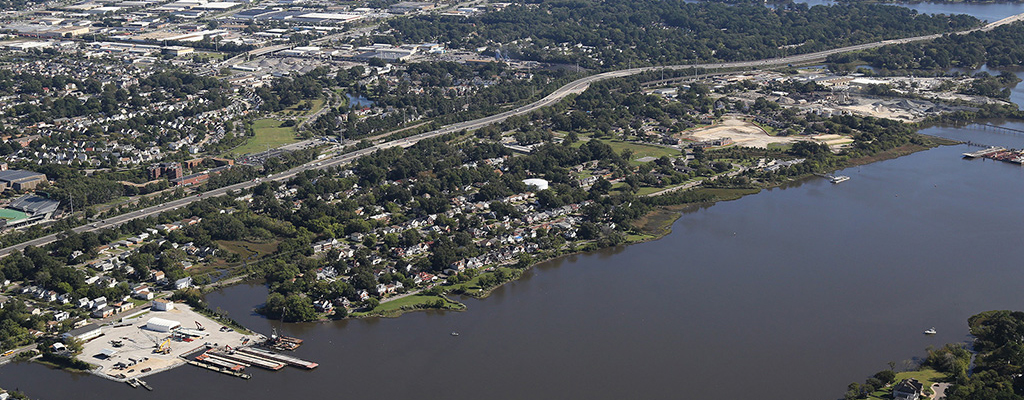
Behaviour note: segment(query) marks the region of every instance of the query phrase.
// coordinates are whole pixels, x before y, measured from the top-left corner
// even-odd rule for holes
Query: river
[[[1024,3],[1005,2],[991,3],[969,3],[965,2],[947,3],[924,2],[904,3],[892,3],[892,4],[909,8],[918,11],[919,13],[934,14],[965,14],[973,16],[983,21],[992,22],[1017,14],[1024,13]],[[832,0],[794,0],[795,2],[807,4],[811,6],[818,5],[830,5],[838,3]]]
[[[282,324],[265,320],[250,311],[266,297],[263,286],[239,285],[208,295],[209,301],[249,327],[268,334],[272,326],[307,341],[295,354],[322,364],[317,370],[252,371],[254,379],[247,381],[187,366],[146,378],[156,391],[147,392],[87,375],[74,375],[27,362],[0,367],[0,387],[25,391],[35,399],[125,400],[130,399],[412,398],[487,399],[559,398],[830,399],[840,398],[848,382],[859,381],[895,362],[898,369],[924,355],[926,347],[968,340],[967,317],[991,309],[1024,309],[1020,288],[1024,273],[1018,263],[1024,256],[1019,235],[1024,227],[1024,168],[987,160],[962,160],[958,154],[973,149],[963,145],[942,147],[896,159],[838,171],[853,178],[837,186],[819,178],[685,213],[673,226],[673,233],[661,240],[545,262],[484,300],[466,299],[467,312],[417,312],[394,319],[376,319],[310,324]],[[1024,136],[974,126],[932,127],[922,133],[1007,147],[1024,148]],[[1015,88],[1011,99],[1022,104],[1024,88]],[[920,332],[934,326],[939,334],[927,337]],[[1024,130],[1021,123],[999,123]]]
[[[246,325],[267,334],[272,326],[307,340],[296,354],[321,363],[319,370],[252,371],[255,379],[246,381],[187,366],[146,378],[157,391],[150,393],[93,377],[79,377],[31,363],[0,367],[0,387],[23,389],[38,399],[177,399],[192,397],[233,399],[340,397],[490,399],[554,398],[690,398],[831,399],[839,397],[848,383],[924,354],[925,347],[967,340],[966,318],[988,309],[1024,309],[1019,287],[1024,275],[1018,263],[1024,256],[1019,236],[1024,225],[1024,171],[1018,166],[984,160],[967,161],[958,157],[968,146],[949,146],[839,172],[853,178],[837,186],[819,178],[687,213],[674,224],[672,234],[660,240],[547,262],[483,300],[467,299],[468,311],[415,313],[392,319],[280,325],[253,315],[250,310],[265,298],[262,286],[240,285],[209,295],[209,301]],[[964,134],[1011,147],[1024,147],[1024,138],[990,131],[932,127],[924,132],[953,137]],[[934,325],[940,334],[927,337],[920,332]]]

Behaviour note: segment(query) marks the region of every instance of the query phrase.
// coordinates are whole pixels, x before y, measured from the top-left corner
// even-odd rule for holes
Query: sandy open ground
[[[220,332],[222,325],[198,313],[192,311],[187,305],[175,303],[173,311],[144,311],[131,318],[127,318],[122,322],[102,327],[102,335],[86,343],[78,359],[101,367],[93,372],[108,379],[121,380],[149,375],[186,363],[180,356],[208,343],[213,344],[237,346],[242,343],[244,339],[257,340],[257,336],[247,336],[232,330]],[[153,350],[172,335],[168,332],[158,332],[145,329],[147,321],[155,317],[179,322],[183,328],[195,330],[197,321],[204,326],[205,330],[197,333],[202,336],[190,342],[179,341],[171,339],[169,343],[171,350],[170,354],[156,354]],[[116,352],[111,358],[100,355],[105,348]],[[122,369],[114,368],[118,363],[132,364]],[[123,347],[114,347],[111,341],[122,341]],[[146,373],[141,371],[150,368]]]
[[[730,138],[735,142],[735,145],[747,147],[767,148],[768,144],[775,143],[787,144],[808,139],[797,137],[776,137],[767,135],[763,130],[754,124],[734,117],[725,117],[721,123],[715,125],[686,132],[682,136],[683,138],[697,141],[703,141]]]

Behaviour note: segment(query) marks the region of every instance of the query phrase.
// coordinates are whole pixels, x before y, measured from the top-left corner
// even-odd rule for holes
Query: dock
[[[230,353],[218,352],[213,352],[212,354],[218,357],[233,361],[246,363],[255,366],[269,370],[276,371],[284,367],[283,363],[256,356],[246,354],[237,352]]]
[[[250,374],[238,371],[234,371],[213,365],[198,361],[192,360],[187,360],[187,363],[192,365],[213,371],[219,372],[234,376],[245,379],[250,379],[251,375]]]
[[[246,354],[284,363],[298,368],[311,369],[318,367],[318,363],[308,361],[287,355],[276,353],[270,351],[254,348],[241,348],[236,351]]]
[[[250,364],[226,359],[210,353],[202,354],[206,360],[217,360],[222,362],[226,362],[242,366],[243,368],[250,367]]]
[[[242,364],[210,355],[204,354],[196,357],[196,361],[206,362],[207,363],[234,371],[241,371],[247,366]]]
[[[988,155],[1004,151],[1006,150],[1004,147],[993,146],[988,148],[974,152],[963,153],[963,158],[979,158],[984,157]]]

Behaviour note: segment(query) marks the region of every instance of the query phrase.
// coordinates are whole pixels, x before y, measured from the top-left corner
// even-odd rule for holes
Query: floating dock
[[[307,369],[313,369],[318,367],[318,363],[307,361],[294,357],[265,350],[254,348],[243,348],[236,350],[239,352],[250,355],[275,361],[282,362],[291,366]]]
[[[1000,147],[993,147],[995,146],[987,148],[987,149],[972,153],[964,153],[964,158],[984,158],[1021,165],[1024,165],[1024,151],[1012,149],[1010,150]]]
[[[197,361],[205,362],[216,366],[229,369],[233,371],[241,371],[247,366],[242,364],[207,354],[204,354],[197,357],[196,358]]]
[[[963,158],[976,158],[985,157],[994,153],[1002,152],[1006,150],[1004,147],[993,146],[988,148],[974,152],[963,153]]]
[[[203,355],[208,360],[218,360],[223,362],[227,362],[235,364],[240,365],[243,367],[248,367],[252,366],[250,364],[236,361],[230,360],[216,356],[216,355],[208,353],[207,353]]]
[[[196,366],[206,369],[231,375],[241,378],[246,379],[250,379],[251,375],[243,372],[227,369],[203,362],[192,360],[187,360],[187,363]]]
[[[233,361],[247,363],[262,368],[275,371],[284,367],[283,363],[252,355],[236,352],[231,353],[215,352],[210,354],[212,354],[218,357]]]

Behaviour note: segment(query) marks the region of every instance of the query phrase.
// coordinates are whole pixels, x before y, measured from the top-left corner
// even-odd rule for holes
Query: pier
[[[211,353],[204,354],[205,360],[216,360],[220,362],[230,363],[234,365],[238,365],[244,368],[252,366],[250,364],[236,361],[223,358]]]
[[[974,152],[963,153],[963,157],[968,158],[977,158],[984,157],[988,155],[1004,151],[1006,150],[1004,147],[993,146],[988,148]]]
[[[217,372],[219,372],[238,377],[244,379],[250,379],[251,375],[250,374],[238,371],[234,371],[213,365],[198,361],[192,360],[188,360],[187,363],[195,366]]]
[[[197,357],[195,361],[199,361],[207,363],[220,367],[229,369],[233,371],[242,371],[246,366],[239,363],[234,362],[216,357],[211,355],[204,354]]]
[[[978,125],[996,130],[1001,130],[1010,133],[1018,135],[1024,135],[1024,130],[995,125],[990,123],[979,123]]]
[[[216,352],[212,355],[225,359],[233,361],[247,363],[265,369],[274,371],[279,370],[284,367],[283,363],[256,356],[254,356],[237,352],[232,353]]]
[[[318,363],[307,361],[294,357],[265,350],[254,348],[243,348],[236,351],[250,355],[275,361],[282,362],[291,366],[307,369],[313,369],[317,367]]]

